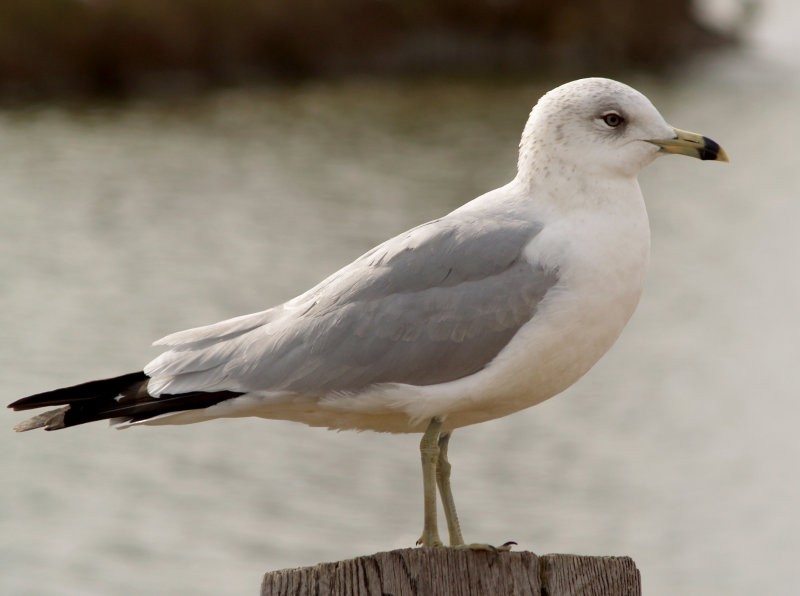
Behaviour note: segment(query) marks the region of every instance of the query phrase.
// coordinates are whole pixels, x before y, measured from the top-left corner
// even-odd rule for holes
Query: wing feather
[[[524,247],[543,227],[518,218],[480,220],[472,214],[455,212],[448,217],[425,224],[380,245],[290,303],[263,312],[172,335],[159,342],[173,347],[146,366],[151,392],[276,390],[312,394],[356,391],[375,383],[437,384],[467,376],[487,365],[534,314],[543,296],[558,282],[558,272],[524,260]]]

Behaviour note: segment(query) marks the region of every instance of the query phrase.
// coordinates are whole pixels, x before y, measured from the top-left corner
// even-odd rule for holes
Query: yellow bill
[[[722,149],[718,143],[709,138],[699,134],[674,128],[675,137],[664,139],[648,139],[649,142],[659,146],[662,152],[685,155],[703,160],[715,160],[725,162],[729,161],[728,157],[724,149]]]

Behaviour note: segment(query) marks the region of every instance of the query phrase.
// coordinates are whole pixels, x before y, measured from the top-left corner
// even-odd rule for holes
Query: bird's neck
[[[531,207],[540,213],[546,212],[555,217],[560,217],[589,212],[599,212],[611,215],[641,214],[646,213],[638,181],[635,177],[619,176],[607,176],[599,177],[588,174],[583,170],[564,163],[555,161],[540,168],[535,167],[520,170],[511,184],[516,188],[518,196],[525,197],[524,202],[530,201]]]

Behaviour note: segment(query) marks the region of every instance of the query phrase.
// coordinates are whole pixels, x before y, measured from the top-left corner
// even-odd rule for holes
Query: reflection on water
[[[676,158],[659,160],[642,178],[654,229],[651,274],[641,307],[619,344],[586,379],[563,396],[518,415],[457,432],[452,444],[455,488],[468,539],[500,543],[512,538],[531,551],[632,555],[640,566],[647,594],[790,594],[799,542],[795,381],[791,374],[800,355],[795,333],[800,285],[797,275],[795,137],[800,91],[796,72],[746,52],[708,63],[667,83],[627,78],[651,97],[672,124],[706,133],[724,144],[733,161],[728,167]],[[229,94],[193,101],[84,109],[44,108],[0,115],[0,294],[3,304],[0,379],[6,402],[31,392],[135,369],[154,355],[149,342],[171,331],[251,311],[288,299],[379,241],[452,208],[512,177],[518,137],[531,103],[554,82],[538,84],[368,84]],[[0,586],[5,594],[253,593],[265,570],[332,560],[413,544],[422,526],[416,437],[326,432],[287,423],[241,420],[113,433],[100,424],[56,433],[0,434],[6,481],[0,509]],[[3,412],[0,427],[8,430],[19,417]]]

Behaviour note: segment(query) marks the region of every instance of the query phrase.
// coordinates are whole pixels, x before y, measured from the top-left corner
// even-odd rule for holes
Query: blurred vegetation
[[[22,97],[73,94],[125,95],[154,90],[193,89],[263,80],[301,79],[313,76],[451,74],[581,71],[587,69],[662,68],[724,39],[696,22],[689,0],[566,0],[562,2],[539,0],[224,0],[0,0],[0,94]]]

